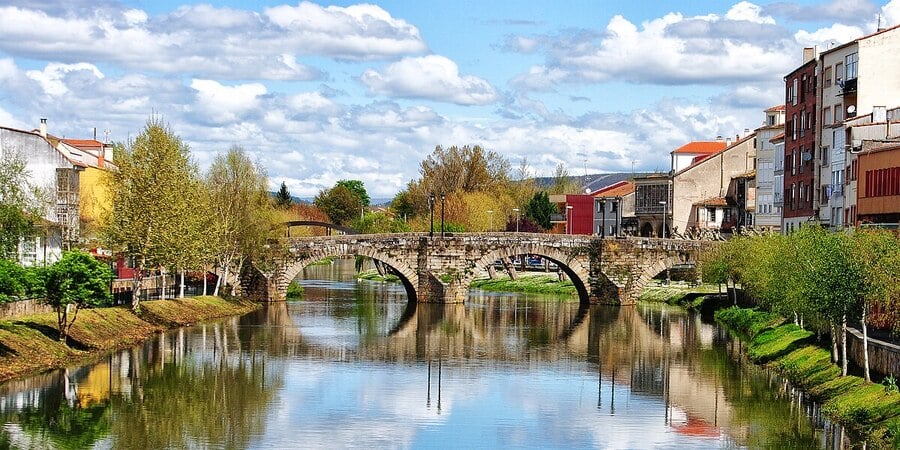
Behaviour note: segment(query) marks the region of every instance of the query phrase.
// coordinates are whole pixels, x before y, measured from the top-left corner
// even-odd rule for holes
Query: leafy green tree
[[[553,194],[572,194],[579,190],[577,184],[572,177],[571,178],[566,167],[563,163],[559,163],[556,167],[553,178],[553,184],[550,190]]]
[[[285,182],[283,181],[278,192],[276,193],[275,198],[275,202],[278,207],[283,208],[289,208],[292,204],[292,197],[287,187]]]
[[[891,308],[893,303],[900,300],[900,270],[900,240],[897,236],[890,232],[878,230],[859,230],[853,236],[854,257],[862,266],[863,285],[864,290],[860,293],[863,301],[861,307],[861,323],[863,335],[863,365],[865,380],[870,381],[868,350],[868,327],[867,322],[870,309],[874,304],[883,309]]]
[[[110,285],[113,275],[109,267],[99,261],[86,252],[78,251],[64,252],[61,259],[48,268],[46,279],[46,302],[54,308],[58,317],[59,340],[64,343],[72,325],[76,320],[78,311],[82,308],[107,305],[111,301]]]
[[[408,224],[400,219],[392,217],[382,212],[367,212],[364,217],[355,219],[350,223],[350,227],[360,233],[372,234],[381,233],[395,233],[406,232],[410,229]]]
[[[340,225],[347,225],[354,217],[359,217],[364,207],[360,198],[346,186],[336,185],[333,188],[321,191],[314,199],[314,204],[334,223]]]
[[[186,240],[197,236],[194,232],[198,227],[196,208],[196,169],[190,160],[189,149],[159,118],[150,118],[141,133],[124,149],[117,154],[118,171],[112,172],[110,178],[111,209],[109,218],[104,221],[103,235],[112,248],[120,250],[131,256],[136,263],[132,285],[132,308],[138,310],[145,269],[172,264],[183,264],[190,259],[183,245]]]
[[[341,180],[336,183],[335,187],[340,186],[345,187],[351,192],[359,199],[360,203],[364,207],[370,206],[370,198],[366,190],[363,182],[359,180]]]
[[[36,233],[36,223],[40,221],[49,204],[48,194],[41,187],[33,185],[25,157],[18,152],[12,151],[0,158],[0,258],[16,258],[18,245],[21,239],[32,236]]]
[[[223,281],[228,283],[230,274],[240,274],[245,260],[264,257],[266,241],[278,234],[280,219],[269,197],[267,176],[265,170],[250,159],[242,147],[234,145],[226,154],[217,156],[211,166],[205,181],[208,194],[212,221],[208,231],[211,242],[210,247],[215,249],[214,259],[221,272],[212,295],[218,295]]]
[[[559,213],[556,204],[550,202],[549,197],[546,191],[541,191],[534,194],[534,195],[524,207],[524,215],[539,225],[544,230],[548,230],[552,227],[551,220],[551,215]]]
[[[401,190],[392,200],[390,206],[391,210],[399,217],[406,219],[412,217],[415,213],[415,206],[411,195],[408,190]]]

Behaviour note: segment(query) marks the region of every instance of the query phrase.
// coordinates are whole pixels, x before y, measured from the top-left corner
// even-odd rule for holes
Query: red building
[[[817,98],[817,61],[814,49],[804,49],[804,64],[785,76],[785,93],[784,180],[784,190],[782,216],[782,230],[788,232],[813,219],[815,215],[815,179],[816,141],[815,130]]]
[[[858,179],[858,184],[856,205],[851,208],[850,215],[851,221],[857,225],[864,224],[870,224],[880,226],[896,227],[900,221],[900,144],[884,146],[863,152],[858,156],[858,166],[851,169],[859,172],[850,175]]]
[[[591,235],[593,232],[594,210],[594,196],[588,195],[560,194],[562,195],[551,195],[549,200],[557,205],[559,213],[551,217],[552,228],[550,232],[558,234],[572,234]]]

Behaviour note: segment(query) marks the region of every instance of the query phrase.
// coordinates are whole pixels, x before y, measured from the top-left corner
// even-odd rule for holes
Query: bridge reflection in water
[[[558,433],[593,433],[593,438],[575,443],[616,446],[611,440],[620,426],[636,428],[621,447],[646,447],[658,443],[713,446],[817,447],[833,442],[833,431],[817,431],[806,415],[807,406],[793,400],[776,379],[733,362],[740,348],[723,332],[694,315],[662,306],[615,307],[472,291],[467,304],[424,304],[407,301],[402,287],[387,284],[359,283],[346,278],[330,281],[305,280],[306,299],[298,303],[277,303],[242,317],[163,334],[155,341],[113,354],[97,364],[0,385],[0,436],[22,447],[41,447],[28,439],[35,416],[47,423],[59,423],[61,408],[97,408],[99,418],[107,418],[95,441],[116,448],[173,448],[212,445],[238,448],[298,444],[295,428],[311,428],[333,446],[365,439],[376,447],[396,445],[415,423],[436,424],[474,401],[488,402],[497,387],[489,378],[515,383],[498,389],[517,399],[500,402],[502,409],[515,402],[550,415],[539,424]],[[393,434],[371,430],[373,417],[358,413],[367,404],[350,404],[336,410],[311,411],[300,421],[296,412],[282,417],[293,401],[302,409],[311,408],[319,397],[341,398],[338,393],[359,377],[368,381],[345,396],[367,398],[390,383],[396,387],[383,394],[401,406],[375,415]],[[681,440],[660,437],[659,430],[678,435]],[[546,378],[559,378],[560,383],[542,383]]]

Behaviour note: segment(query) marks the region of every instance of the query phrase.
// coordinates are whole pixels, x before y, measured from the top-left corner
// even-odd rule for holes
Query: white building
[[[819,72],[822,77],[819,106],[819,118],[817,138],[818,155],[816,196],[819,222],[838,229],[844,225],[844,206],[849,201],[845,197],[844,186],[846,182],[847,152],[852,145],[846,141],[845,122],[858,116],[871,114],[876,108],[883,111],[887,105],[900,105],[900,52],[900,25],[863,37],[823,52],[819,60]]]
[[[783,171],[776,183],[776,167],[783,169],[783,146],[778,153],[772,138],[784,132],[785,105],[780,105],[765,110],[765,121],[761,127],[756,130],[757,137],[756,146],[756,200],[754,226],[778,230],[781,225],[781,203],[783,199],[776,204],[776,191],[783,194]],[[780,161],[780,164],[776,164],[776,160]]]
[[[4,127],[0,127],[0,158],[8,159],[20,155],[25,157],[26,165],[32,184],[47,193],[50,201],[46,208],[40,235],[20,243],[18,255],[20,261],[23,265],[46,264],[54,262],[60,258],[63,249],[78,241],[79,231],[79,171],[83,168],[82,164],[70,160],[53,146],[46,138],[46,120],[42,119],[41,128],[37,131],[27,131]]]

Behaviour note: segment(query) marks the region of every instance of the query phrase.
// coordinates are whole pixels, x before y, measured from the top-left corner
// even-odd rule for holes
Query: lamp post
[[[435,196],[432,192],[429,197],[430,222],[430,226],[429,237],[433,237],[434,227],[434,210]]]
[[[662,232],[661,234],[663,239],[667,238],[666,237],[667,214],[667,208],[668,202],[666,201],[660,201],[659,204],[662,205],[663,209],[663,221]]]
[[[520,209],[518,208],[513,208],[513,210],[516,214],[516,231],[518,234],[519,230],[519,213]]]
[[[445,214],[444,215],[445,207],[445,194],[441,192],[440,196],[441,202],[441,237],[443,238],[445,235],[445,220],[444,222]]]
[[[571,211],[574,207],[571,205],[566,205],[566,234],[571,234],[571,228],[570,221]]]
[[[615,227],[615,234],[614,232],[615,237],[620,237],[620,222],[621,214],[620,203],[619,199],[613,200],[614,204],[614,211],[615,217],[614,215],[615,221],[614,219]]]
[[[489,221],[490,225],[489,228],[489,232],[493,231],[493,210],[488,210],[487,212],[489,215]]]
[[[601,209],[602,214],[600,235],[602,239],[603,238],[605,237],[605,228],[606,224],[605,220],[606,206],[606,202],[605,198],[600,198],[599,202]]]

